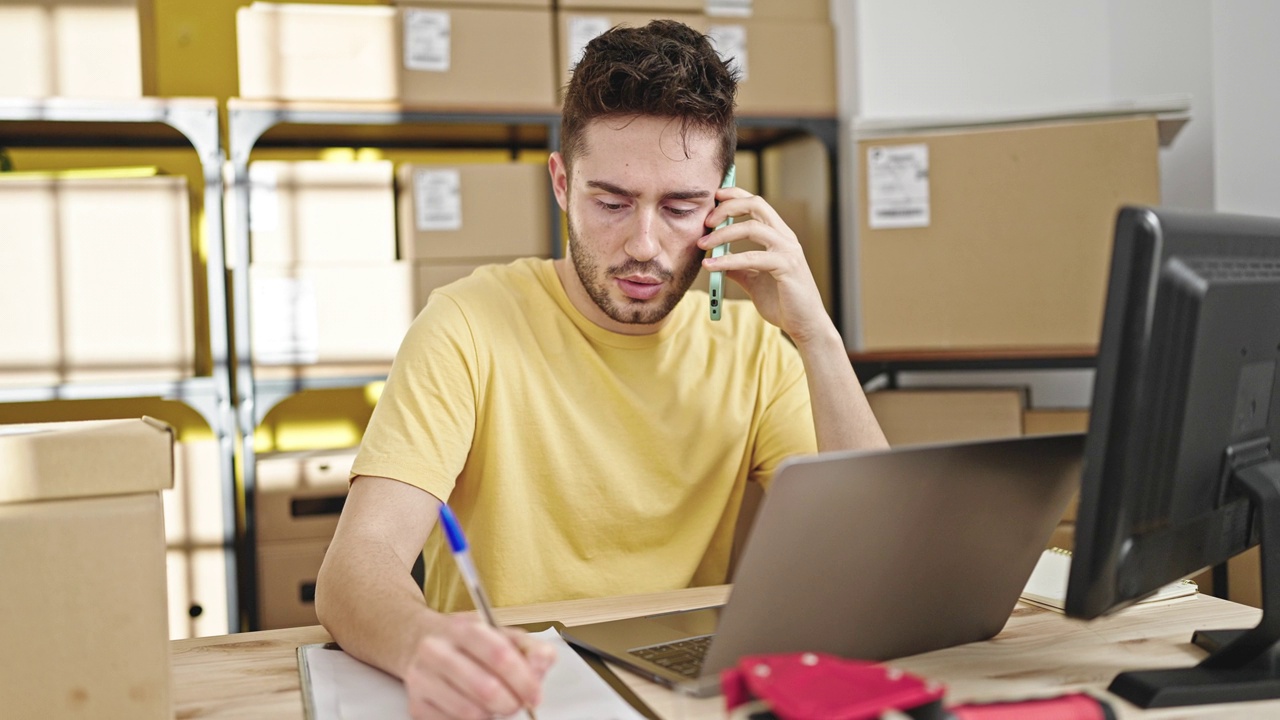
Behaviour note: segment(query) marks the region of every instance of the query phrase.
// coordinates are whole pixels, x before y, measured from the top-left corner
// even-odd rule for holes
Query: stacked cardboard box
[[[178,379],[194,375],[195,338],[188,194],[185,178],[154,176],[154,169],[142,169],[129,178],[123,170],[115,177],[39,174],[8,174],[0,178],[0,217],[4,218],[4,237],[0,248],[0,344],[0,384],[33,384],[83,380]]]
[[[547,3],[518,2],[528,7],[482,7],[488,3],[467,3],[470,7],[405,0],[396,7],[351,5],[289,4],[256,2],[237,11],[240,97],[256,99],[328,101],[379,101],[442,109],[553,112],[555,107],[551,13]]]
[[[174,443],[174,487],[163,493],[168,583],[170,639],[219,635],[228,633],[228,574],[232,527],[226,517],[226,493],[220,473],[221,455],[216,439]]]
[[[909,133],[860,140],[857,282],[861,350],[1089,346],[1098,342],[1116,211],[1124,204],[1159,204],[1158,131],[1154,115],[1115,119],[1049,122]]]
[[[891,446],[898,446],[1005,438],[1022,436],[1022,420],[1026,391],[1021,388],[958,388],[954,389],[916,389],[890,390],[868,393],[867,399]]]
[[[171,718],[168,628],[166,623],[163,509],[159,493],[174,481],[171,428],[147,419],[16,426],[0,431],[0,573],[5,587],[0,594],[0,633],[6,648],[0,656],[0,692],[7,718]]]
[[[267,161],[250,164],[250,271],[253,356],[259,375],[294,374],[303,366],[327,368],[385,364],[391,361],[415,313],[412,265],[395,259],[395,215],[392,165],[388,162],[348,163]]]
[[[257,466],[256,511],[258,534],[258,577],[260,619],[263,630],[317,624],[314,603],[317,575],[336,526],[347,493],[349,472],[355,456],[354,449],[269,454],[259,457]]]
[[[154,82],[148,71],[154,65],[150,57],[154,45],[151,0],[7,0],[0,4],[0,96],[41,97],[135,98],[154,93]]]
[[[547,169],[540,165],[512,163],[441,165],[404,164],[398,171],[398,217],[400,257],[415,265],[415,289],[418,305],[424,304],[431,291],[471,273],[478,265],[507,262],[520,257],[549,257],[551,252],[550,231],[550,191]]]
[[[745,115],[834,117],[836,110],[834,33],[827,19],[826,4],[809,1],[793,3],[783,2],[738,3],[725,14],[724,7],[698,0],[576,0],[560,3],[557,20],[559,31],[558,71],[561,85],[566,83],[587,42],[615,25],[641,26],[656,18],[673,18],[711,36],[722,56],[733,59],[741,75],[738,99],[738,112]]]

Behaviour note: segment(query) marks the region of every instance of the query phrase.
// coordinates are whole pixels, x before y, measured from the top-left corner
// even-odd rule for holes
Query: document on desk
[[[298,647],[298,660],[307,719],[315,720],[408,720],[407,696],[401,681],[348,655],[330,645],[313,644]],[[622,699],[552,628],[532,635],[556,647],[557,659],[543,682],[543,703],[536,709],[538,720],[645,720],[643,716]],[[526,715],[522,712],[510,717],[524,720]]]

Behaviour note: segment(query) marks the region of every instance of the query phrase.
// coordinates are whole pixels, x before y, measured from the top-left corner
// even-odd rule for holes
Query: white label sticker
[[[316,291],[313,282],[305,278],[288,278],[264,276],[254,276],[252,287],[252,340],[256,363],[264,365],[295,364],[310,364],[318,362],[319,350],[319,327]]]
[[[748,80],[749,70],[746,27],[742,25],[711,25],[708,30],[708,35],[721,58],[726,64],[736,65],[740,73],[740,81],[744,82]]]
[[[249,193],[249,226],[251,232],[275,232],[279,229],[280,216],[277,168],[273,165],[251,164],[248,169]]]
[[[708,16],[731,17],[751,17],[753,12],[753,0],[706,0],[705,11]]]
[[[448,72],[450,68],[451,54],[451,17],[448,12],[417,9],[406,9],[404,17],[404,67],[411,70],[438,72]]]
[[[568,31],[569,65],[571,69],[580,61],[589,42],[598,36],[609,30],[612,26],[608,18],[600,16],[586,16],[572,18],[569,23]]]
[[[869,227],[877,228],[927,227],[930,223],[928,147],[923,144],[875,147],[868,149],[867,162],[868,168]]]
[[[462,211],[460,174],[458,170],[418,169],[414,173],[413,180],[416,226],[419,231],[453,231],[460,230],[462,226]]]

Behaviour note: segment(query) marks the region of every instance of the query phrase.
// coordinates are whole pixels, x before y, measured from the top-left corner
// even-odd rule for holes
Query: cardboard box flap
[[[155,419],[146,417],[135,419],[18,425],[0,428],[0,504],[63,498],[126,494],[160,490],[173,487],[173,434],[171,427]]]

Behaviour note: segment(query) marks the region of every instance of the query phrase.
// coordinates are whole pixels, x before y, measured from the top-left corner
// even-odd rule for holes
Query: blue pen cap
[[[467,547],[467,542],[460,526],[456,518],[447,504],[442,503],[440,507],[439,517],[444,527],[452,552],[456,553],[466,551]]]

